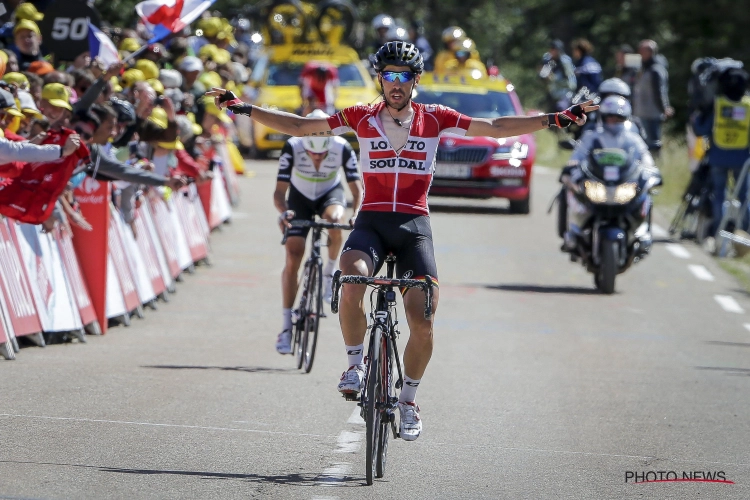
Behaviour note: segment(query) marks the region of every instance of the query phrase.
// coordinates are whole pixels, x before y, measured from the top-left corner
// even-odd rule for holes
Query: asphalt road
[[[502,202],[432,199],[434,238],[442,288],[434,355],[418,394],[425,429],[417,442],[391,441],[386,478],[364,487],[363,427],[352,403],[345,402],[334,389],[346,362],[336,316],[324,320],[315,367],[309,376],[294,370],[292,357],[277,355],[273,345],[281,323],[279,278],[283,257],[272,201],[276,167],[273,162],[252,162],[256,177],[242,179],[242,201],[231,224],[213,236],[213,265],[187,277],[171,300],[128,327],[113,328],[104,337],[89,337],[88,343],[24,348],[15,361],[0,363],[0,498],[89,499],[193,498],[198,499],[269,498],[309,499],[406,497],[415,499],[500,498],[518,499],[691,498],[750,498],[750,432],[748,394],[750,383],[750,301],[737,284],[695,246],[657,242],[652,255],[618,278],[615,296],[595,294],[591,276],[559,252],[553,218],[545,212],[557,184],[554,171],[536,169],[531,216],[508,215]],[[632,483],[647,472],[711,474],[735,484],[708,482]]]

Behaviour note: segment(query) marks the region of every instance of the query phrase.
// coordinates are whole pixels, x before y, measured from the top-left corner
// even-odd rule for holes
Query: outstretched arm
[[[222,108],[227,108],[234,112],[251,116],[253,120],[274,129],[293,136],[333,135],[326,118],[308,118],[281,111],[267,109],[239,102],[237,98],[230,92],[231,98],[227,99],[227,90],[215,87],[205,95],[214,96],[217,107]]]
[[[509,116],[492,119],[480,118],[473,118],[466,134],[468,136],[488,136],[498,138],[515,136],[534,132],[547,128],[556,126],[561,127],[566,127],[574,122],[580,126],[586,123],[585,113],[597,110],[598,106],[593,105],[593,101],[588,101],[562,112],[529,117]]]

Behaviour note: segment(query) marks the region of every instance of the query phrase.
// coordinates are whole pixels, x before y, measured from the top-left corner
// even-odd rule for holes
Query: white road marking
[[[342,431],[339,435],[337,441],[337,448],[333,453],[357,453],[364,438],[364,433],[358,432]]]
[[[732,296],[722,295],[715,295],[714,298],[719,305],[727,312],[742,314],[745,313],[743,309]]]
[[[172,428],[192,429],[218,431],[225,431],[282,435],[329,438],[333,436],[326,435],[263,430],[220,427],[172,424],[145,422],[123,421],[115,420],[93,419],[66,417],[57,417],[32,415],[12,414],[2,413],[0,418],[22,418],[52,420],[91,423],[106,423],[126,425],[133,425]]]
[[[668,231],[656,224],[652,224],[652,235],[653,237],[662,238],[666,238],[670,236]]]
[[[347,463],[334,463],[323,471],[317,480],[318,484],[325,486],[342,486],[342,482],[351,470],[351,464]]]
[[[746,323],[743,325],[746,330],[750,331],[750,323]]]
[[[696,264],[692,264],[687,266],[691,272],[697,279],[705,281],[715,281],[714,276],[709,272],[705,266]]]
[[[351,415],[347,421],[347,423],[359,425],[365,425],[365,421],[362,418],[360,412],[361,414],[361,408],[358,406],[356,406],[353,411]]]
[[[684,259],[690,259],[690,254],[685,247],[679,244],[671,243],[666,245],[666,249],[676,257]]]

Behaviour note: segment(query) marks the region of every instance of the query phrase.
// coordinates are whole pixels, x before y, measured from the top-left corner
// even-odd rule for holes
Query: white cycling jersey
[[[316,169],[311,159],[306,153],[302,137],[291,137],[284,145],[279,161],[278,181],[290,182],[295,189],[310,200],[316,200],[341,183],[341,168],[343,167],[347,182],[356,181],[360,179],[356,154],[345,139],[335,136],[330,138],[331,143],[327,157],[322,161],[320,167]]]

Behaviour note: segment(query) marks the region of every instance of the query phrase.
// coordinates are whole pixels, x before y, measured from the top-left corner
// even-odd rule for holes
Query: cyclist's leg
[[[306,238],[299,236],[289,236],[285,244],[286,254],[285,266],[282,272],[282,307],[285,309],[293,307],[299,285],[298,281],[300,265],[304,256]]]
[[[282,333],[285,337],[284,342],[277,341],[277,350],[279,345],[287,345],[286,339],[291,338],[291,331],[292,325],[291,312],[298,288],[298,282],[299,270],[305,249],[305,243],[309,228],[292,227],[287,232],[288,237],[285,246],[286,255],[284,268],[282,272],[282,310],[283,322]],[[289,190],[287,202],[288,209],[295,211],[295,219],[311,219],[314,215],[314,206],[312,201],[308,199],[291,186]],[[289,350],[282,347],[279,352],[285,352]]]
[[[339,184],[323,196],[319,202],[318,214],[324,219],[329,222],[336,223],[344,223],[346,200],[343,185]],[[328,230],[329,240],[328,252],[329,256],[328,266],[324,271],[324,275],[331,275],[335,269],[335,264],[342,246],[342,234],[341,230]]]

